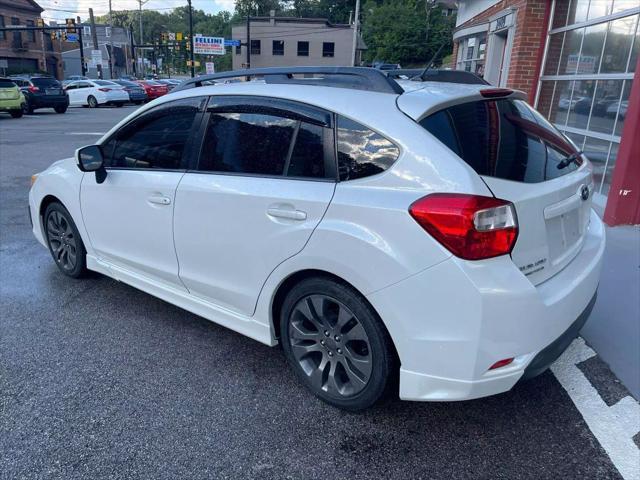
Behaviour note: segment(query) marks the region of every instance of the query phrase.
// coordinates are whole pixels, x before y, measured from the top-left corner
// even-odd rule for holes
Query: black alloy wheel
[[[282,313],[281,335],[284,352],[297,375],[314,394],[330,404],[345,409],[355,411],[369,407],[389,393],[396,370],[395,352],[388,334],[377,314],[360,294],[348,286],[327,278],[316,278],[306,280],[295,286],[284,301]]]
[[[86,251],[77,229],[68,211],[60,203],[52,203],[47,208],[44,217],[44,225],[45,235],[51,254],[59,269],[66,275],[75,278],[80,277],[86,270]]]

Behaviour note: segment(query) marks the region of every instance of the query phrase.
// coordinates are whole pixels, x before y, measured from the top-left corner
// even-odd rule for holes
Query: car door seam
[[[326,215],[335,195],[338,182],[335,181],[333,191],[329,200],[322,215],[317,223],[313,228],[311,232],[306,240],[302,246],[298,251],[287,257],[277,264],[269,273],[265,279],[259,291],[255,301],[253,310],[249,316],[251,317],[255,316],[256,311],[259,300],[263,292],[265,286],[273,273],[283,264],[290,259],[300,254],[306,247],[310,241],[315,231],[323,221]]]
[[[180,185],[186,174],[185,170],[176,185],[173,196],[172,210],[171,232],[173,249],[175,256],[178,268],[177,272],[177,276],[180,283],[185,289],[190,295],[191,293],[188,287],[184,283],[181,277],[180,261],[177,250],[176,246],[175,235],[175,211],[177,200],[177,192]]]

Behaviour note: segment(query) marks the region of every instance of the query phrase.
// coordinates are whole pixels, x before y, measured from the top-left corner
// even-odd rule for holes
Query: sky
[[[88,17],[88,9],[92,7],[96,16],[108,13],[109,0],[35,0],[45,10],[42,15],[45,21],[58,20],[80,16],[83,21]],[[203,10],[208,13],[216,13],[222,10],[234,11],[234,0],[192,0],[193,8]],[[175,7],[187,5],[187,0],[148,0],[143,6],[143,10],[156,10],[162,12],[166,12]],[[137,10],[139,7],[138,0],[112,0],[112,10],[122,10],[133,9]]]

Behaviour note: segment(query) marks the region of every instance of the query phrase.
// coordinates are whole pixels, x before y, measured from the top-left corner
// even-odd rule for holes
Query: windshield
[[[0,88],[9,88],[16,87],[16,85],[13,81],[5,79],[0,79]]]
[[[93,83],[97,84],[95,85],[106,86],[117,86],[119,85],[114,82],[101,80],[94,80]]]
[[[562,163],[564,159],[577,152],[576,147],[543,117],[522,100],[501,99],[503,100],[477,101],[456,105],[440,111],[421,120],[420,124],[454,152],[481,175],[528,183],[537,183],[564,175],[578,168],[581,161],[579,157],[568,165]]]

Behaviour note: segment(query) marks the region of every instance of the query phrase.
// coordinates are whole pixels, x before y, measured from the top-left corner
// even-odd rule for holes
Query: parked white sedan
[[[69,104],[73,106],[88,106],[91,108],[95,108],[101,105],[114,105],[119,107],[128,102],[129,98],[128,94],[120,84],[105,80],[80,80],[72,82],[65,86],[65,90],[69,97]]]

